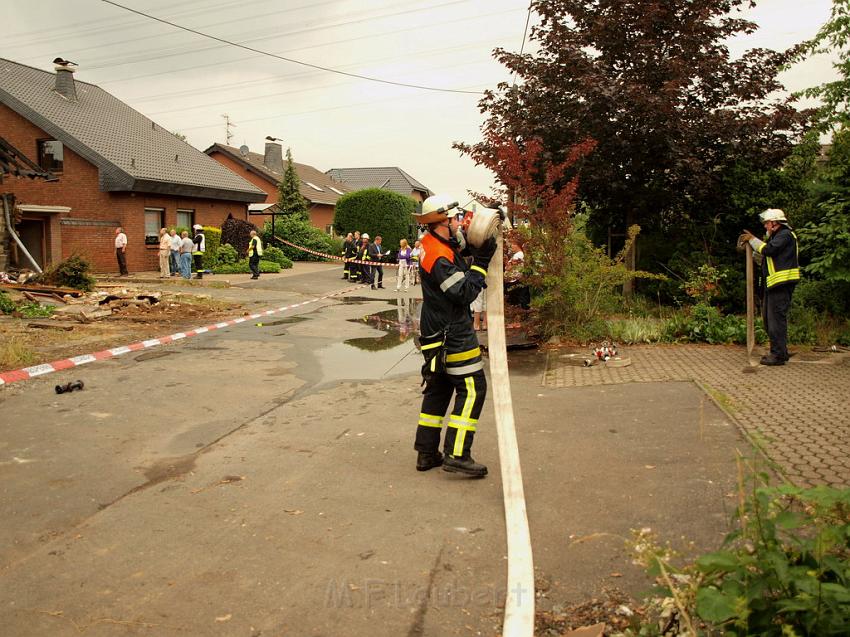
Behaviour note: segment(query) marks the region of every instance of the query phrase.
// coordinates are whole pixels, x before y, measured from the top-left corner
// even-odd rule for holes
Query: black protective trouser
[[[128,271],[126,261],[126,253],[122,249],[118,248],[116,250],[116,255],[119,267],[120,274],[124,276],[128,275]]]
[[[764,302],[762,307],[764,324],[770,340],[770,355],[783,360],[788,360],[787,339],[787,317],[791,304],[795,284],[785,284],[773,288],[767,289],[764,296]]]
[[[426,383],[417,429],[414,448],[421,452],[438,452],[444,419],[453,394],[456,394],[454,407],[446,424],[446,432],[443,448],[445,454],[460,457],[469,457],[479,416],[486,396],[487,384],[483,369],[465,376],[458,376],[441,373],[431,374]]]
[[[260,270],[259,266],[260,260],[260,256],[255,254],[249,257],[249,267],[253,276],[258,278],[260,275]]]
[[[196,278],[201,279],[203,276],[203,254],[201,253],[199,254],[193,254],[193,259],[194,269],[196,274]]]

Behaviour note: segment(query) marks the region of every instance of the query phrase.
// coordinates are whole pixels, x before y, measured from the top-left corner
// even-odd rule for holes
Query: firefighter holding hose
[[[459,204],[447,197],[434,195],[423,202],[421,213],[415,215],[419,224],[427,225],[427,231],[422,238],[423,257],[419,264],[423,296],[420,324],[420,343],[425,362],[422,369],[424,388],[414,447],[418,453],[416,470],[425,471],[442,465],[443,470],[480,478],[487,475],[487,467],[471,458],[471,449],[487,388],[481,351],[471,320],[470,305],[484,286],[487,269],[496,248],[496,241],[492,236],[478,246],[466,245],[466,251],[474,257],[471,267],[461,258],[463,240],[457,218],[449,212]],[[453,395],[456,401],[448,418],[442,454],[439,450],[444,420]]]
[[[757,239],[750,231],[744,231],[740,238],[750,243],[755,254],[761,255],[764,293],[762,305],[762,312],[764,323],[770,340],[770,353],[760,359],[760,364],[770,366],[784,365],[789,359],[787,344],[787,317],[791,304],[793,291],[800,278],[797,237],[790,228],[784,212],[779,209],[768,209],[758,215],[767,233],[764,241]]]

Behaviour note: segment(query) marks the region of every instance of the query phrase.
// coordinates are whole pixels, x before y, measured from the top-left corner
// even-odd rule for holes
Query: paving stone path
[[[677,346],[637,346],[627,348],[624,354],[632,360],[628,367],[582,366],[582,360],[587,354],[572,355],[556,350],[549,353],[542,385],[550,387],[575,387],[638,382],[691,380],[700,384],[746,433],[760,440],[766,452],[790,481],[801,486],[823,484],[839,487],[850,487],[850,355],[801,353],[783,367],[757,367],[755,373],[744,373],[747,357],[743,347],[681,345]]]

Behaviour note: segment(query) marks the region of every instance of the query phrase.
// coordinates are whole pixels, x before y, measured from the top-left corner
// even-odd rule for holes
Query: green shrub
[[[662,340],[666,322],[660,319],[641,317],[617,318],[606,321],[609,339],[617,343],[622,344],[655,343]]]
[[[826,281],[804,278],[796,286],[793,297],[793,304],[813,309],[819,312],[824,312],[836,317],[850,316],[850,283],[842,281]]]
[[[850,320],[846,320],[842,328],[838,332],[835,338],[835,342],[840,345],[845,346],[850,346]]]
[[[9,314],[16,310],[16,305],[8,295],[5,291],[0,291],[0,313]]]
[[[36,302],[30,302],[30,303],[18,305],[17,310],[23,318],[46,318],[52,316],[54,312],[54,308],[50,306],[40,304]]]
[[[796,305],[792,305],[788,315],[788,329],[787,336],[790,343],[810,345],[815,344],[817,340],[818,325],[820,317],[818,313],[813,309]]]
[[[203,230],[205,237],[205,251],[203,257],[203,264],[204,268],[212,270],[216,264],[217,260],[217,253],[221,243],[221,229],[214,227],[204,226]]]
[[[378,235],[382,236],[384,246],[389,249],[396,249],[402,237],[410,240],[414,224],[412,215],[416,204],[413,199],[388,190],[376,188],[367,188],[347,194],[339,198],[336,205],[333,225],[336,232],[341,235],[358,230],[369,234],[372,239]],[[341,243],[334,253],[338,255],[341,251]]]
[[[56,264],[43,273],[40,280],[51,285],[62,287],[69,287],[85,291],[91,291],[96,283],[96,279],[90,274],[91,268],[90,262],[79,254],[73,254],[66,259]]]
[[[275,246],[271,246],[265,249],[261,259],[279,264],[282,269],[288,269],[293,267],[293,263],[284,253],[281,249]]]
[[[226,274],[251,273],[247,258],[242,260],[231,264],[218,264],[212,271],[216,274]],[[281,266],[277,263],[269,261],[261,260],[259,264],[260,273],[277,273],[281,270]]]
[[[563,239],[557,240],[533,226],[526,243],[524,272],[532,288],[532,316],[538,330],[546,337],[554,335],[568,335],[583,341],[606,335],[607,327],[603,317],[620,311],[623,307],[623,298],[619,291],[625,281],[635,278],[658,278],[660,276],[638,271],[629,271],[623,262],[625,250],[612,260],[602,249],[596,247],[583,232],[573,228]],[[629,246],[639,231],[636,225],[630,229]]]
[[[300,246],[325,254],[332,254],[334,247],[330,236],[307,222],[293,216],[276,219],[274,235]],[[270,247],[274,245],[280,248],[291,261],[324,261],[323,257],[316,256],[285,244],[273,243],[272,238],[271,223],[267,222],[263,229],[263,237],[264,245]]]
[[[217,264],[226,265],[235,263],[240,259],[236,249],[231,244],[220,244],[217,254]]]
[[[675,599],[675,614],[679,624],[695,637],[714,635],[778,637],[846,635],[850,620],[850,489],[839,489],[822,486],[806,489],[790,486],[770,487],[765,484],[756,486],[748,495],[741,486],[739,509],[735,515],[736,528],[726,537],[719,551],[705,554],[683,566],[676,566],[677,556],[657,543],[648,529],[635,533],[634,547],[638,558],[660,585],[660,594]],[[627,630],[626,635],[657,635],[657,611],[661,605],[658,598],[650,602],[651,611],[638,632]]]
[[[746,338],[747,334],[745,317],[734,315],[723,315],[718,308],[704,303],[698,303],[692,307],[678,312],[665,321],[662,331],[662,340],[669,342],[703,342],[711,344],[746,344]],[[760,318],[757,318],[754,323],[755,339],[757,343],[767,342],[767,336]]]

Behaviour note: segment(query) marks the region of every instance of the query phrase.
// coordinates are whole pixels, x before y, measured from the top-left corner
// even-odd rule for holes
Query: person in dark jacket
[[[420,345],[425,361],[422,371],[425,386],[414,446],[418,453],[416,469],[424,471],[443,465],[443,470],[481,478],[487,475],[487,467],[471,458],[471,449],[487,388],[480,348],[472,323],[470,304],[483,288],[488,265],[496,248],[495,239],[490,239],[479,248],[467,247],[474,260],[470,267],[461,256],[458,240],[458,220],[447,213],[458,204],[445,197],[433,196],[425,200],[417,220],[429,227],[422,239],[424,255],[419,264],[423,298],[420,322]],[[455,402],[447,423],[442,455],[439,450],[444,419],[454,394]]]
[[[759,215],[767,233],[764,241],[760,240],[746,230],[741,237],[748,241],[752,247],[755,255],[761,255],[764,284],[764,294],[762,306],[762,315],[770,342],[770,353],[760,359],[760,364],[771,366],[785,365],[789,358],[787,343],[787,317],[795,287],[800,278],[797,238],[789,226],[784,212],[779,209],[768,209]]]
[[[353,258],[356,246],[355,245],[353,235],[352,233],[348,233],[344,239],[342,255],[345,259]],[[347,280],[350,278],[350,265],[348,261],[344,261],[344,266],[342,279]]]
[[[372,274],[373,278],[372,285],[372,289],[379,288],[383,288],[383,279],[384,271],[381,263],[386,253],[385,249],[382,245],[382,237],[377,235],[368,250],[370,260],[374,261],[376,265],[372,267]]]
[[[370,236],[366,233],[361,234],[361,241],[356,253],[356,260],[366,262],[370,261],[369,244]],[[372,266],[361,263],[359,266],[359,283],[364,284],[369,284],[374,289]]]

